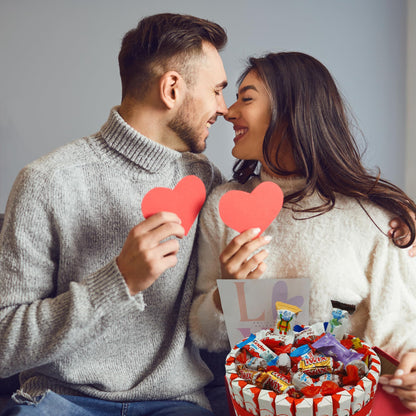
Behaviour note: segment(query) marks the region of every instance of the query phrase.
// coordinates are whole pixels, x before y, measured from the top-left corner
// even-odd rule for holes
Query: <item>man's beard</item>
[[[195,127],[190,124],[194,117],[195,113],[195,106],[193,98],[187,95],[175,118],[169,122],[168,126],[187,146],[192,153],[200,153],[204,151],[206,147],[205,139],[204,141],[197,136],[200,134]]]

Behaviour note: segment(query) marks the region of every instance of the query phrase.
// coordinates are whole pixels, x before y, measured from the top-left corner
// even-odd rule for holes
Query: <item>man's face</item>
[[[227,113],[227,109],[222,92],[227,84],[226,75],[220,55],[214,46],[208,43],[204,43],[203,46],[204,57],[197,61],[195,71],[195,82],[188,90],[184,99],[176,115],[168,125],[173,130],[183,143],[188,151],[199,153],[204,151],[206,147],[206,140],[208,136],[210,126],[215,122],[218,115],[223,115]]]

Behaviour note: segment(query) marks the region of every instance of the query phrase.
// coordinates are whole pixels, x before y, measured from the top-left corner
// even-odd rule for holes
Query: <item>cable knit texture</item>
[[[0,242],[0,378],[20,371],[21,391],[16,397],[35,397],[50,389],[60,394],[86,395],[107,400],[126,401],[174,399],[192,401],[209,408],[202,387],[210,381],[211,375],[187,335],[187,324],[195,281],[196,261],[191,258],[197,224],[193,225],[187,236],[181,240],[177,265],[163,273],[152,286],[135,296],[131,296],[115,261],[131,228],[143,220],[140,208],[142,198],[151,189],[158,186],[173,188],[185,175],[194,174],[202,179],[208,192],[222,181],[221,173],[202,155],[177,152],[148,139],[126,124],[114,107],[107,122],[97,134],[75,141],[32,163],[23,169],[16,180],[7,205]]]
[[[409,257],[406,250],[398,249],[374,224],[355,199],[337,195],[335,208],[322,215],[304,220],[294,219],[309,217],[314,214],[294,213],[289,205],[285,206],[277,217],[263,234],[274,236],[267,247],[270,252],[266,260],[267,269],[261,278],[309,278],[311,282],[310,307],[310,323],[328,320],[331,312],[331,299],[357,306],[351,322],[352,326],[351,332],[399,357],[408,350],[416,347],[416,260]],[[287,196],[304,186],[304,179],[276,179],[262,172],[260,177],[251,178],[244,186],[233,181],[222,185],[212,192],[201,213],[199,248],[199,272],[197,280],[196,297],[192,306],[190,321],[193,340],[199,346],[214,351],[227,350],[230,346],[227,338],[224,317],[215,307],[212,294],[216,286],[216,279],[222,278],[218,256],[237,233],[224,225],[219,216],[218,205],[221,196],[228,191],[234,189],[250,192],[263,180],[275,181]],[[363,202],[364,207],[378,226],[386,233],[391,215],[374,204]],[[316,206],[322,203],[318,195],[313,194],[303,200],[298,208]]]

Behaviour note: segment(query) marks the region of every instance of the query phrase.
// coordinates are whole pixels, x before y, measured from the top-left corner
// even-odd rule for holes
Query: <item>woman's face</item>
[[[250,71],[243,80],[239,88],[237,96],[237,100],[229,109],[225,119],[234,125],[235,136],[234,141],[235,145],[232,151],[233,156],[242,160],[257,160],[263,163],[263,153],[262,149],[264,137],[270,122],[271,117],[270,100],[265,85],[260,79],[254,71]]]

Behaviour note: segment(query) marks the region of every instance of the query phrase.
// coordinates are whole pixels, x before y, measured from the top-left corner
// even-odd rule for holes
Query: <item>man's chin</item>
[[[205,151],[207,146],[206,143],[206,139],[202,141],[197,143],[194,142],[190,148],[190,150],[189,151],[193,153],[201,153]]]

